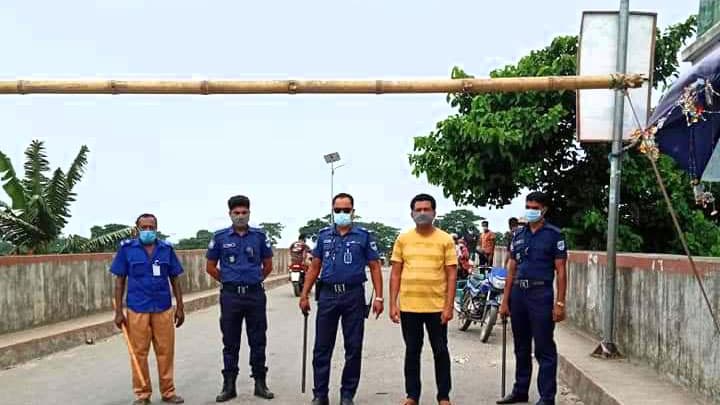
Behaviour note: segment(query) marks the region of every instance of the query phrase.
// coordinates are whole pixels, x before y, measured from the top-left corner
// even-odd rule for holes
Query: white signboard
[[[578,55],[578,75],[601,75],[617,73],[618,12],[583,12]],[[627,74],[641,74],[651,80],[638,89],[629,89],[631,99],[642,125],[646,124],[650,111],[652,74],[654,65],[656,14],[648,13],[631,12],[629,22],[627,64]],[[612,141],[615,92],[611,90],[579,90],[577,94],[577,131],[580,142],[608,142]],[[626,98],[625,107],[623,138],[628,139],[631,132],[638,127]]]

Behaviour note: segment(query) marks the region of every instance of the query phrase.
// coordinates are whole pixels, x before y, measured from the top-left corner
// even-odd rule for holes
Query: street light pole
[[[339,153],[335,152],[323,156],[326,163],[330,164],[331,170],[331,174],[330,189],[331,197],[330,202],[334,198],[335,194],[334,193],[334,178],[335,170],[345,165],[334,166],[336,162],[340,161],[340,157]],[[331,226],[334,222],[334,213],[332,207],[332,203],[331,203],[330,222]]]
[[[605,276],[605,290],[603,308],[603,337],[599,346],[593,354],[598,357],[611,358],[619,356],[620,354],[614,341],[615,305],[615,291],[617,271],[616,266],[617,241],[619,218],[618,210],[620,201],[621,187],[622,153],[624,108],[624,90],[616,90],[615,95],[614,118],[612,148],[610,159],[610,176],[607,243],[607,266]],[[621,0],[618,19],[618,31],[617,72],[621,74],[626,72],[628,44],[629,10],[629,0]]]

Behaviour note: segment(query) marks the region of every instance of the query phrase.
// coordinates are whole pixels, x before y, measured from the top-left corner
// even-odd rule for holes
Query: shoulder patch
[[[557,243],[557,247],[558,251],[565,251],[566,247],[565,242],[564,240],[559,240]]]
[[[377,252],[378,250],[377,243],[375,241],[371,241],[373,242],[370,242],[370,247],[373,251]]]
[[[215,247],[215,242],[214,238],[212,238],[209,243],[208,245],[208,249],[211,250]]]

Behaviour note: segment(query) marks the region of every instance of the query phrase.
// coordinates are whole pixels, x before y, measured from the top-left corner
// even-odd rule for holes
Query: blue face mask
[[[139,233],[139,240],[140,240],[142,244],[147,245],[153,244],[156,240],[157,236],[156,231],[152,230],[141,230]]]
[[[525,216],[528,221],[528,222],[533,223],[537,222],[541,220],[543,215],[542,210],[534,209],[526,209],[526,213]]]
[[[351,214],[349,213],[336,213],[338,214],[334,214],[334,221],[335,225],[340,226],[346,226],[351,224],[352,222]]]

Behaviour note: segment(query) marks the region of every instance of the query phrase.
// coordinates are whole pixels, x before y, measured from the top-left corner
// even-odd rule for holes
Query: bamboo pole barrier
[[[503,92],[633,88],[640,87],[644,80],[642,76],[613,74],[593,76],[559,76],[503,78],[407,80],[396,81],[376,80],[272,80],[268,81],[236,80],[22,80],[0,81],[0,94],[189,94],[200,95],[223,94],[386,94],[409,93],[484,93]]]

